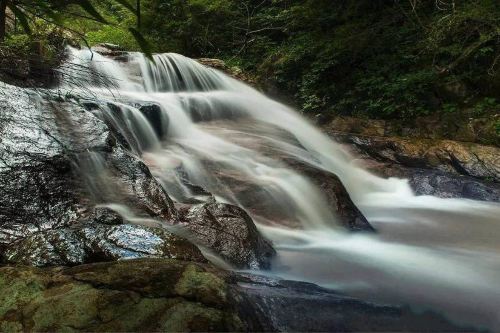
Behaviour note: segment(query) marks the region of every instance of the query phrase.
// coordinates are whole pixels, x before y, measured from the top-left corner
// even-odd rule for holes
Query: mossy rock
[[[71,268],[38,268],[22,266],[9,266],[0,268],[0,330],[4,332],[37,331],[226,331],[244,330],[244,326],[236,313],[226,300],[228,275],[208,265],[165,259],[142,259],[84,265]]]

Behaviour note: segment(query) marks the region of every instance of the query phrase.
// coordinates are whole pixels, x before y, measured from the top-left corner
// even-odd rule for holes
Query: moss
[[[24,305],[38,298],[42,295],[44,287],[40,280],[39,276],[33,274],[31,269],[25,269],[25,268],[17,270],[11,267],[8,267],[0,269],[0,318],[4,317],[11,311],[17,311]]]
[[[165,313],[161,329],[163,331],[175,332],[196,331],[224,331],[224,321],[225,317],[223,312],[219,310],[205,307],[198,303],[183,302],[183,303],[178,304]]]
[[[87,285],[75,284],[72,283],[68,286],[64,286],[59,290],[51,290],[47,291],[45,297],[38,298],[23,309],[23,316],[30,318],[29,323],[27,328],[31,331],[52,331],[56,330],[71,331],[84,328],[99,315],[97,306],[103,297],[103,292],[99,290],[94,289]]]
[[[161,324],[162,315],[170,308],[181,301],[175,298],[171,299],[163,298],[141,298],[134,302],[124,302],[118,305],[106,305],[100,312],[100,318],[103,323],[89,327],[90,330],[97,331],[158,331]]]
[[[1,332],[7,333],[22,332],[24,331],[22,326],[21,323],[18,322],[14,322],[4,321],[0,323],[0,328]]]
[[[221,278],[212,273],[203,271],[199,266],[192,264],[188,265],[183,274],[175,286],[175,291],[181,296],[192,298],[207,304],[223,304],[226,300],[226,284]]]
[[[142,259],[85,265],[69,268],[46,268],[8,267],[0,268],[0,330],[6,332],[31,331],[157,331],[161,330],[178,331],[213,331],[244,330],[244,326],[238,316],[229,305],[226,296],[227,285],[224,278],[225,274],[208,265],[172,260],[150,259]]]

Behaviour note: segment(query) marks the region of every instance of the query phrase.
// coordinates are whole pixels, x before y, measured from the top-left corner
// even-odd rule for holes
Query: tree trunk
[[[6,30],[6,16],[7,0],[0,0],[0,42],[3,42],[5,38]]]

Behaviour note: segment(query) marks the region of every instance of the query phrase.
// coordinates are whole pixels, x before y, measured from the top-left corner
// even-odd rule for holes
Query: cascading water
[[[192,184],[199,185],[215,195],[218,200],[233,203],[246,209],[258,224],[260,231],[273,241],[278,254],[272,273],[288,278],[311,281],[370,299],[432,308],[453,317],[488,327],[500,327],[500,242],[500,204],[414,195],[406,180],[379,178],[362,169],[351,155],[292,110],[268,98],[251,88],[215,70],[207,68],[192,60],[176,54],[155,55],[154,64],[139,53],[132,53],[128,62],[120,63],[85,50],[71,50],[73,62],[92,68],[96,74],[113,78],[115,89],[100,85],[96,80],[87,80],[84,88],[99,97],[104,109],[104,116],[124,137],[133,151],[140,154],[172,198],[181,202],[187,198],[200,198],[193,190]],[[335,221],[335,214],[329,207],[321,191],[305,177],[287,166],[284,159],[292,159],[338,176],[356,204],[378,231],[374,234],[355,234],[344,231]],[[152,127],[144,115],[133,106],[151,102],[160,109],[159,130]]]

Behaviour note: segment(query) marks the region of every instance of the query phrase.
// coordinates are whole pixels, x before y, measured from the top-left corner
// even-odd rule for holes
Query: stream
[[[462,199],[445,199],[429,196],[415,196],[405,179],[380,178],[363,169],[352,155],[292,109],[269,98],[245,84],[178,54],[154,55],[154,63],[139,53],[130,53],[125,63],[85,50],[71,49],[71,63],[91,69],[94,74],[76,86],[64,81],[58,89],[77,95],[94,95],[107,107],[106,118],[115,124],[133,151],[143,159],[172,199],[178,202],[197,195],[189,184],[200,186],[220,201],[237,205],[245,209],[256,223],[260,232],[272,242],[277,252],[271,270],[257,273],[314,283],[358,297],[379,302],[408,305],[416,309],[432,309],[460,322],[473,324],[490,329],[500,329],[500,204]],[[377,232],[351,232],[342,227],[320,188],[286,163],[287,158],[338,176],[354,202]],[[135,106],[152,103],[160,108],[160,117],[153,124]],[[116,119],[116,108],[125,116],[126,122]],[[113,87],[103,83],[101,77],[112,79]],[[97,180],[95,192],[101,191]],[[117,201],[104,204],[122,204]]]

